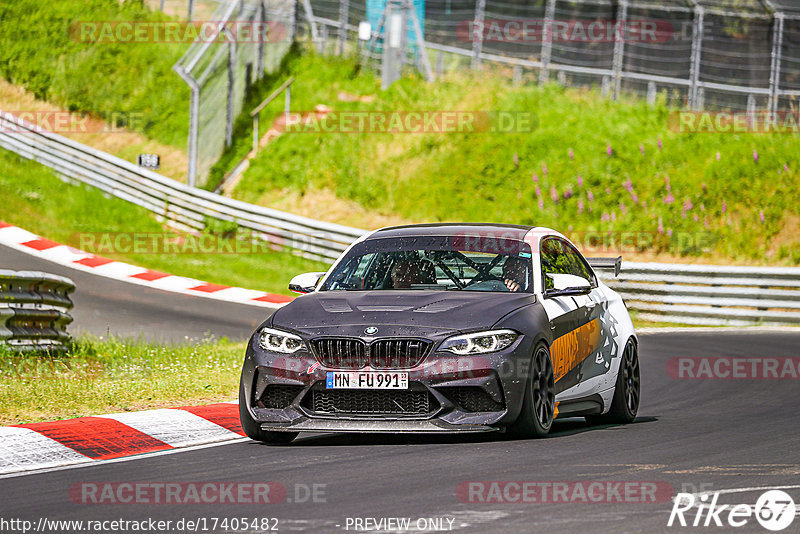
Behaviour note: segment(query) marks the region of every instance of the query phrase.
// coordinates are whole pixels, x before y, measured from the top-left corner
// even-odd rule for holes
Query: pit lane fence
[[[73,320],[69,313],[73,306],[70,295],[75,289],[74,283],[68,278],[37,271],[22,271],[0,270],[0,344],[19,352],[38,351],[60,351],[66,349],[71,339],[66,329]]]

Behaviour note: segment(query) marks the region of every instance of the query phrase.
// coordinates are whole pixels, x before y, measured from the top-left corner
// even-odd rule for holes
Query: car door
[[[568,275],[582,278],[590,284],[592,290],[587,294],[564,296],[548,296],[543,299],[543,305],[548,315],[552,335],[551,354],[553,361],[557,394],[568,391],[564,399],[580,396],[592,386],[584,387],[588,379],[608,371],[605,359],[601,361],[597,356],[603,338],[602,333],[601,313],[604,296],[590,267],[574,246],[566,240],[556,236],[547,236],[541,242],[541,262],[544,291],[552,287],[552,279],[560,275]]]

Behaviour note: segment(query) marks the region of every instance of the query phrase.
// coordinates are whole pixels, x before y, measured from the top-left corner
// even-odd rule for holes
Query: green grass
[[[0,151],[0,219],[55,241],[79,247],[82,233],[110,233],[145,234],[176,233],[164,228],[149,211],[119,199],[106,197],[100,190],[83,185],[72,185],[63,182],[49,169],[4,150]],[[100,255],[152,269],[215,283],[288,294],[287,283],[293,275],[302,272],[326,270],[327,265],[299,257],[287,251],[272,251],[247,254],[176,254],[138,253],[124,250],[114,254],[102,249]]]
[[[0,345],[0,425],[17,424],[154,408],[206,404],[237,399],[238,381],[245,348],[245,343],[232,343],[225,340],[208,340],[198,345],[168,346],[138,342],[86,337],[78,340],[69,355],[50,356],[14,354]]]
[[[283,72],[274,75],[274,86],[291,74],[298,78],[293,87],[293,111],[311,110],[319,103],[337,110],[490,110],[531,111],[539,122],[533,133],[485,134],[286,134],[259,152],[233,195],[248,202],[264,202],[276,191],[304,192],[325,189],[380,214],[396,214],[410,221],[485,221],[545,225],[567,232],[641,232],[650,236],[649,250],[680,256],[704,256],[748,262],[800,263],[800,139],[795,135],[681,134],[669,130],[666,119],[671,111],[662,95],[654,108],[631,96],[615,102],[601,96],[599,90],[567,89],[554,84],[539,88],[532,78],[519,86],[511,85],[507,72],[457,73],[431,84],[411,75],[382,92],[377,76],[359,69],[353,60],[319,56],[309,50],[286,58]],[[372,102],[341,102],[337,96],[341,92],[375,96]],[[242,131],[233,152],[246,153],[250,133]],[[264,113],[275,117],[282,110],[282,98]],[[541,193],[541,209],[536,191],[537,183]],[[225,165],[237,159],[229,153]]]
[[[80,42],[80,37],[70,38],[70,24],[81,21],[160,21],[171,20],[165,14],[150,11],[141,0],[59,0],[51,3],[38,0],[16,0],[0,3],[0,18],[3,22],[3,30],[0,34],[0,76],[31,91],[38,99],[49,101],[72,111],[89,113],[105,117],[112,113],[138,113],[134,124],[121,120],[119,126],[128,125],[152,138],[172,146],[184,147],[187,135],[189,88],[171,69],[189,45],[183,43],[107,42],[94,43]]]

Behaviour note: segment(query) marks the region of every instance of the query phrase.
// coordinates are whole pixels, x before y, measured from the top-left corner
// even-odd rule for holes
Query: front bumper
[[[326,395],[333,391],[359,391],[358,395],[369,395],[371,390],[325,390],[326,373],[335,369],[325,369],[310,352],[287,356],[264,351],[250,340],[243,369],[242,380],[248,410],[252,418],[260,424],[263,430],[281,431],[393,433],[406,432],[432,433],[496,431],[516,420],[521,407],[531,348],[523,335],[510,347],[502,352],[470,357],[456,356],[448,352],[431,352],[418,367],[401,370],[408,373],[410,389],[419,392],[426,392],[429,400],[422,411],[400,411],[396,413],[361,413],[318,408],[326,403],[318,403],[314,395]],[[289,396],[278,402],[263,402],[270,386],[283,386]]]

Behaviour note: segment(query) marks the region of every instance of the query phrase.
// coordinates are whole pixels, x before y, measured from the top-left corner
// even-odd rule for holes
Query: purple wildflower
[[[519,160],[518,155],[519,154],[515,153],[513,155],[513,163],[516,169],[517,168],[519,167]]]
[[[721,158],[721,156],[720,152],[716,152],[716,159],[718,162]]]
[[[587,194],[587,198],[590,203],[593,202],[594,198],[592,191],[588,191]]]
[[[538,181],[538,175],[534,172],[532,175],[532,179],[534,183],[537,183]]]
[[[663,147],[662,139],[659,136],[657,143],[657,145],[659,149],[660,151]]]
[[[758,162],[759,160],[759,156],[757,150],[754,150],[753,153],[753,157],[755,162]]]
[[[544,203],[542,198],[539,198],[538,203],[539,209],[544,209]]]
[[[583,185],[583,179],[580,174],[578,174],[577,179],[577,183],[578,187],[582,187]]]
[[[574,160],[574,153],[572,148],[570,148],[568,152],[569,158],[570,160]]]
[[[546,163],[543,163],[542,166],[542,171],[545,176],[548,174],[548,169]]]
[[[558,200],[558,193],[555,187],[556,186],[551,186],[550,195],[551,193],[551,199],[555,202],[559,201]]]
[[[613,155],[613,151],[612,147],[610,143],[608,143],[606,153],[607,151],[607,156],[611,156]]]
[[[727,209],[727,205],[725,200],[723,200],[722,205],[722,213],[725,214]]]
[[[761,211],[760,209],[759,213],[759,217],[761,222],[764,223],[765,221],[765,217],[762,209]]]
[[[645,155],[645,148],[643,144],[640,144],[639,147],[639,149],[642,155]]]
[[[638,196],[635,192],[631,192],[632,200],[635,205],[638,205],[639,201],[639,197]]]
[[[583,201],[582,199],[578,199],[578,214],[580,214],[583,212],[584,206]]]

